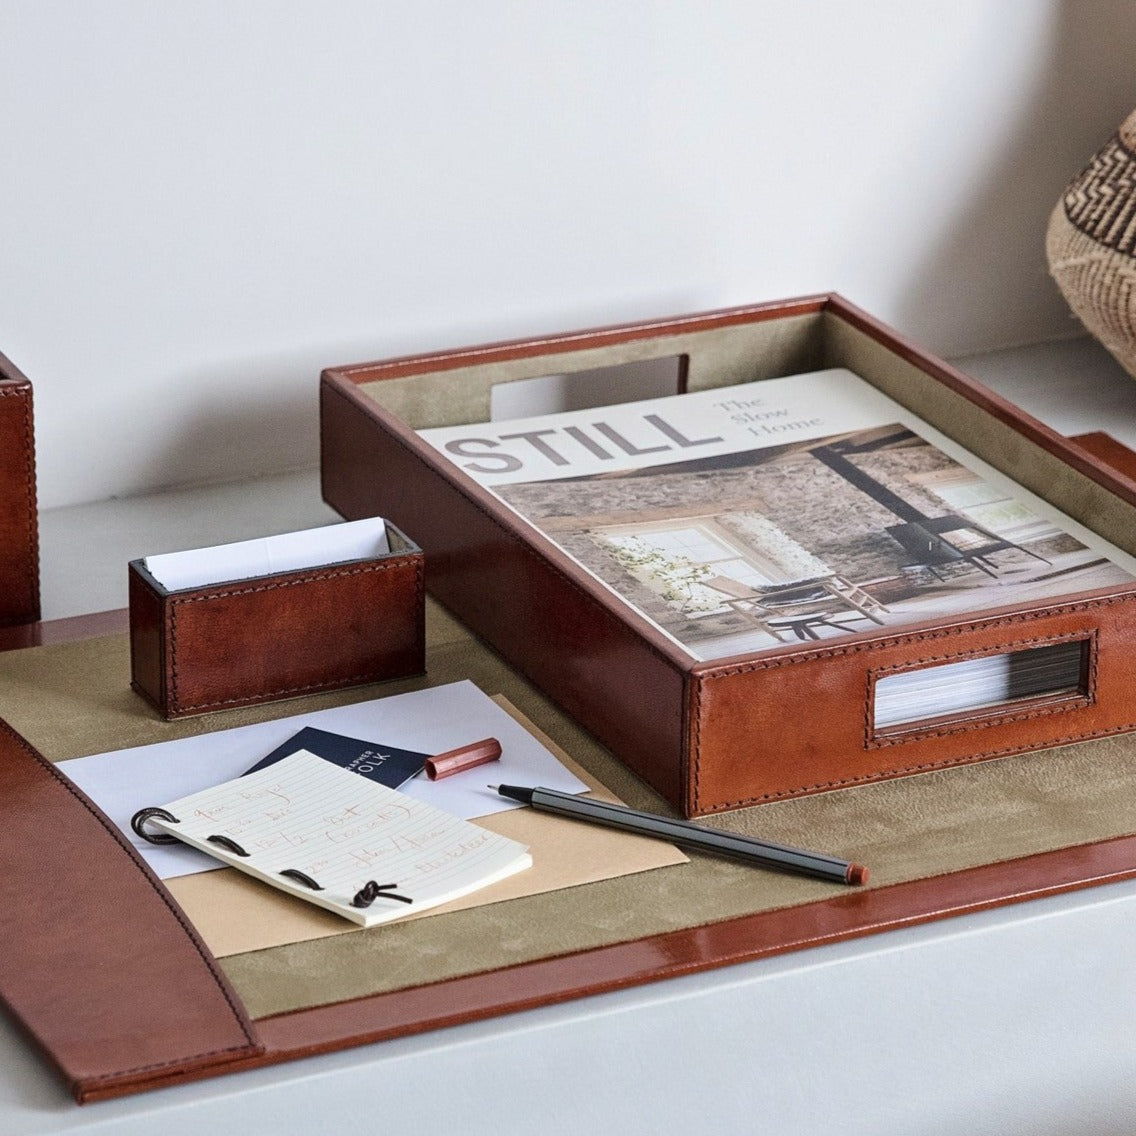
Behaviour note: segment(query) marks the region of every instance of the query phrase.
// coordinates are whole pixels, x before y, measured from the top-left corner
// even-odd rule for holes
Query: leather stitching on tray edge
[[[874,782],[895,776],[932,771],[1022,752],[1020,746],[1010,746],[964,757],[891,769],[857,777],[820,782],[783,791],[714,804],[714,809],[723,811],[815,792]],[[701,703],[704,683],[741,673],[750,673],[779,666],[792,665],[863,652],[877,645],[873,642],[843,647],[804,656],[793,656],[750,664],[740,664],[711,675],[704,675],[697,685],[694,710],[696,729],[702,718]],[[1136,722],[1100,730],[1076,733],[1054,740],[1053,746],[1113,735],[1136,729]],[[932,630],[909,636],[898,636],[884,642],[890,646],[963,634],[974,627]],[[983,629],[1017,625],[1025,621],[1051,617],[1055,612],[1042,610],[983,622]],[[1120,595],[1061,607],[1061,614],[1092,610],[1125,602],[1132,597]],[[700,742],[694,752],[695,782],[698,786],[701,755]],[[1096,660],[1094,651],[1094,686]]]
[[[938,727],[920,730],[914,725],[901,736],[889,737],[873,736],[873,723],[871,719],[873,679],[893,673],[903,673],[917,669],[922,665],[987,657],[1022,647],[1053,645],[1078,641],[1089,642],[1079,632],[1020,640],[1000,645],[992,650],[959,655],[939,655],[869,671],[866,676],[868,694],[865,698],[865,725],[863,743],[865,749],[877,749],[932,737],[945,737],[1015,722],[1027,721],[1049,715],[1083,709],[1095,703],[1099,656],[1099,629],[1092,628],[1090,637],[1092,646],[1086,693],[1081,701],[1069,701],[1018,712],[990,713],[982,717],[953,726],[943,723]]]

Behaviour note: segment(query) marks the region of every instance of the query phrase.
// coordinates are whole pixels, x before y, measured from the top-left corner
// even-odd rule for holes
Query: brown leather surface
[[[1108,602],[1041,611],[1022,604],[1010,615],[916,626],[902,635],[865,632],[840,640],[840,646],[794,646],[722,665],[692,665],[685,655],[495,497],[460,474],[395,415],[383,409],[359,384],[488,363],[693,330],[825,309],[1041,447],[1131,501],[1133,488],[1094,457],[837,297],[831,296],[656,322],[324,371],[320,385],[324,498],[348,519],[380,514],[411,526],[431,562],[431,592],[685,815],[700,815],[755,802],[889,777],[1134,728],[1121,651],[1133,641],[1136,590],[1114,587]],[[1083,636],[1093,642],[1090,696],[891,739],[873,739],[867,726],[873,677],[894,667],[1013,650],[1068,636]]]
[[[1098,431],[1074,436],[1071,440],[1125,478],[1136,483],[1136,453],[1105,432]]]
[[[444,462],[437,466],[423,462],[415,434],[393,419],[377,417],[375,405],[340,380],[325,378],[321,392],[324,497],[349,519],[381,514],[408,529],[427,553],[431,594],[533,681],[670,801],[678,802],[683,794],[682,766],[684,677],[676,652],[643,620],[621,618],[606,605],[599,586],[538,534],[539,553],[517,531],[515,516],[486,492],[456,486]]]
[[[4,804],[4,823],[0,828],[0,998],[58,1066],[78,1100],[83,1101],[179,1080],[190,1074],[222,1069],[261,1051],[252,1026],[214,960],[144,863],[88,799],[7,726],[0,722],[0,789]]]
[[[410,553],[172,593],[159,587],[138,563],[130,564],[132,685],[159,708],[167,719],[416,674],[424,671],[424,567],[421,552]]]
[[[37,621],[40,616],[38,535],[34,451],[33,396],[31,384],[4,356],[0,354],[0,626]]]
[[[0,628],[0,651],[5,651],[72,641],[125,632],[129,626],[129,613],[125,608],[103,612]]]
[[[731,666],[700,668],[693,684],[692,807],[697,811],[727,809],[1003,756],[1045,746],[1136,730],[1136,710],[1131,699],[1129,662],[1136,635],[1136,598],[1128,591],[950,624],[899,635],[863,637],[807,652],[773,654]],[[895,734],[874,736],[869,715],[871,681],[894,670],[1022,650],[1072,640],[1088,643],[1087,695],[1032,700]],[[731,760],[732,755],[751,755],[751,760]]]

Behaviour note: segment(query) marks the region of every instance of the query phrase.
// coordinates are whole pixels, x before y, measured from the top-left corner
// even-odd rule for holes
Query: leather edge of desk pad
[[[227,1069],[263,1050],[251,1021],[224,974],[157,878],[99,810],[14,730],[0,722],[0,780],[4,787],[4,824],[0,829],[0,908],[6,915],[0,923],[0,999],[54,1062],[79,1102],[127,1093]]]

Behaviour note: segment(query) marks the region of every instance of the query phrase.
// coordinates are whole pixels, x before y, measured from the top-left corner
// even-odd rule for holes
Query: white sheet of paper
[[[202,735],[68,760],[58,766],[119,826],[161,879],[219,867],[215,860],[190,848],[154,846],[137,838],[129,828],[130,817],[141,808],[180,798],[241,775],[306,725],[427,754],[441,753],[484,737],[496,737],[503,747],[500,760],[433,783],[421,776],[403,785],[401,791],[466,820],[517,806],[487,789],[489,783],[539,785],[575,793],[588,788],[517,722],[471,682],[465,681]]]
[[[385,521],[379,517],[359,520],[222,545],[148,556],[145,560],[147,570],[166,590],[173,591],[377,557],[390,551]]]

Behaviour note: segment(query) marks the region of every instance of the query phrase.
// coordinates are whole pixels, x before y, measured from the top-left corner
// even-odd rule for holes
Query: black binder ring
[[[248,857],[250,854],[234,840],[224,835],[215,834],[206,838],[208,842],[214,843],[242,857]]]
[[[144,830],[144,823],[154,816],[172,823],[180,823],[179,819],[165,809],[158,807],[148,807],[140,810],[133,815],[130,822],[132,831],[143,840],[156,845],[176,844],[181,842],[174,836],[163,833],[150,833]]]
[[[280,875],[292,878],[305,885],[313,890],[325,890],[314,879],[301,871],[296,869],[284,869],[279,872]]]
[[[365,908],[370,906],[376,898],[387,898],[410,904],[414,903],[411,898],[396,893],[389,889],[397,888],[397,883],[392,883],[381,885],[372,880],[367,882],[352,899],[351,904],[357,908]]]

